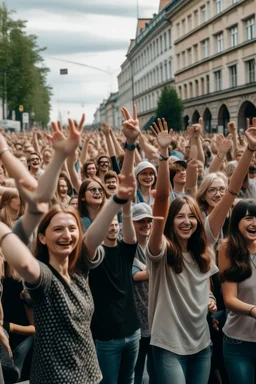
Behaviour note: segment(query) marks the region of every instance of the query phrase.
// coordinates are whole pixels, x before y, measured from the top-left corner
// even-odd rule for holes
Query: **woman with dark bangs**
[[[160,148],[160,158],[155,203],[153,209],[153,216],[162,216],[165,220],[154,222],[146,252],[148,257],[149,285],[149,321],[151,329],[151,344],[153,348],[153,355],[157,378],[159,384],[186,384],[190,383],[207,384],[210,372],[211,358],[210,346],[211,342],[208,324],[206,318],[209,311],[214,312],[217,308],[209,287],[209,278],[219,270],[211,259],[211,252],[208,246],[203,222],[198,205],[191,197],[187,196],[180,197],[174,200],[169,207],[170,193],[168,160],[168,148],[172,139],[172,130],[168,135],[168,129],[166,121],[158,119],[158,127],[155,123],[152,130],[156,137]]]
[[[222,290],[226,306],[229,311],[226,323],[223,329],[224,335],[224,356],[225,364],[230,380],[232,384],[255,384],[256,350],[256,248],[256,200],[245,199],[238,202],[233,209],[231,216],[228,236],[222,243],[219,250],[219,266],[221,274]]]

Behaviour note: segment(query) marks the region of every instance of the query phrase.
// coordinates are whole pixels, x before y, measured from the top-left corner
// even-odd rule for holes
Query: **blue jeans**
[[[157,384],[207,384],[210,372],[211,360],[211,351],[210,346],[195,354],[189,355],[179,355],[158,347],[153,346],[153,354],[155,369],[157,377]]]
[[[119,339],[115,339],[108,341],[104,341],[96,340],[96,350],[99,363],[102,373],[103,377],[102,384],[132,384],[134,380],[134,370],[138,354],[139,348],[139,343],[141,336],[140,329],[129,336],[124,338]]]
[[[256,342],[247,342],[227,337],[228,336],[224,335],[224,346],[223,348],[225,365],[228,373],[229,378],[232,384],[254,384],[255,380],[256,353]]]

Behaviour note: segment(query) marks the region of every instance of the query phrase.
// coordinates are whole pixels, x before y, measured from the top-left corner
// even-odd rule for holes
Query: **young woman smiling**
[[[219,250],[219,265],[221,274],[222,290],[226,306],[229,310],[226,323],[223,329],[224,335],[224,358],[225,364],[230,380],[232,384],[255,384],[256,346],[256,274],[256,205],[255,200],[249,200],[245,199],[238,202],[233,209],[231,216],[228,236],[222,243]]]
[[[88,230],[85,238],[83,238],[80,220],[75,209],[69,206],[62,207],[57,205],[53,206],[44,216],[38,226],[35,254],[35,259],[27,247],[9,229],[5,224],[0,223],[0,243],[4,255],[7,261],[23,278],[32,300],[35,326],[36,330],[35,345],[30,382],[32,384],[48,384],[52,382],[78,384],[82,383],[95,384],[100,382],[102,377],[98,364],[90,327],[94,306],[88,283],[88,269],[99,264],[104,256],[104,250],[100,245],[104,238],[114,217],[122,204],[126,203],[134,192],[134,187],[129,177],[122,176],[116,195],[104,207]]]
[[[170,195],[168,160],[168,148],[172,139],[172,130],[169,135],[166,121],[158,119],[158,127],[155,123],[152,130],[156,137],[161,149],[155,202],[152,215],[164,217],[163,221],[153,222],[153,226],[146,252],[148,257],[149,285],[149,321],[151,328],[151,342],[158,384],[166,384],[171,382],[175,384],[195,383],[200,384],[207,384],[210,371],[211,354],[210,349],[210,334],[206,319],[208,310],[212,312],[216,311],[216,306],[209,289],[209,278],[218,271],[211,258],[211,252],[208,246],[202,218],[197,203],[191,198],[186,196],[175,199],[169,207]]]

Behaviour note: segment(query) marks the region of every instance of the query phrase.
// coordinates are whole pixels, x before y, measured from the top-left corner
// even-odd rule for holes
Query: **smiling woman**
[[[221,274],[222,286],[222,290],[226,306],[229,310],[226,323],[223,329],[224,335],[224,358],[226,367],[231,382],[235,384],[245,384],[254,381],[255,354],[256,348],[256,325],[255,321],[256,317],[256,241],[256,205],[254,200],[242,200],[237,203],[233,209],[230,221],[229,233],[226,239],[222,242],[219,252],[219,265]]]

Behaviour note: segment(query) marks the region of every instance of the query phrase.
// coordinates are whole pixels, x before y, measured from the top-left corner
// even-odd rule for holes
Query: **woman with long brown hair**
[[[79,384],[84,382],[93,384],[100,383],[101,375],[91,334],[90,325],[94,307],[88,283],[88,268],[97,266],[104,256],[104,250],[100,245],[106,234],[113,218],[120,208],[120,204],[125,204],[134,192],[134,187],[129,177],[123,176],[116,195],[105,205],[83,238],[80,220],[76,210],[70,206],[53,206],[44,216],[38,226],[35,254],[36,258],[33,257],[29,250],[4,224],[0,222],[0,243],[6,260],[14,267],[24,280],[32,300],[36,332],[35,339],[35,345],[30,382],[32,384],[47,384],[51,382]]]
[[[256,204],[255,200],[244,199],[238,202],[233,209],[230,220],[229,231],[227,237],[222,243],[219,250],[219,266],[221,275],[223,297],[227,308],[229,310],[226,323],[223,328],[224,336],[224,360],[231,384],[255,384],[256,346],[256,255]]]
[[[153,348],[153,355],[158,384],[165,384],[169,383],[180,384],[190,383],[207,384],[210,371],[211,357],[210,346],[211,342],[209,330],[206,318],[209,309],[212,312],[216,311],[216,305],[209,288],[209,279],[211,275],[215,274],[218,270],[211,258],[211,251],[208,246],[205,229],[198,205],[190,196],[184,196],[173,200],[169,206],[170,190],[168,162],[168,148],[172,139],[172,130],[169,135],[166,121],[158,119],[158,127],[155,123],[152,130],[156,137],[160,148],[160,157],[155,202],[152,215],[164,217],[162,221],[154,221],[146,252],[148,257],[149,285],[149,321],[151,329],[151,344]]]
[[[1,221],[3,222],[11,228],[12,228],[14,223],[24,212],[24,205],[19,195],[18,190],[12,189],[8,190],[8,188],[2,195],[1,199],[1,203],[0,220]]]

